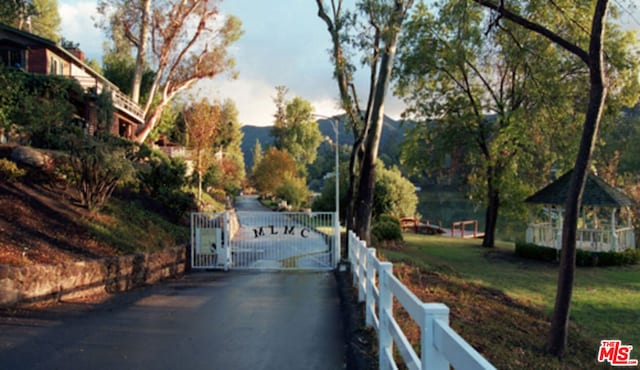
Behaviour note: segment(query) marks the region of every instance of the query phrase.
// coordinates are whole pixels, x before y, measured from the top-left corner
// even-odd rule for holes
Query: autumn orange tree
[[[202,182],[203,176],[209,167],[213,158],[213,146],[220,124],[221,110],[219,105],[211,105],[205,98],[199,102],[191,105],[183,110],[183,116],[187,133],[188,147],[191,151],[191,158],[193,162],[194,170],[198,178],[198,185],[197,200],[201,203],[202,195]]]

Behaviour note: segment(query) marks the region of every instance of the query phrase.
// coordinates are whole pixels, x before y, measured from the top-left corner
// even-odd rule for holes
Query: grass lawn
[[[527,260],[514,256],[514,243],[500,243],[493,249],[482,248],[479,240],[471,240],[453,239],[444,237],[404,234],[405,246],[399,250],[385,249],[379,252],[392,262],[403,261],[411,265],[423,267],[430,271],[434,271],[454,281],[475,284],[502,292],[520,304],[540,311],[549,317],[553,309],[555,297],[558,268],[556,264]],[[628,267],[578,268],[574,288],[571,311],[571,319],[581,334],[594,339],[598,342],[603,339],[620,339],[625,344],[634,344],[633,358],[640,358],[640,266]],[[588,348],[595,358],[598,348]]]

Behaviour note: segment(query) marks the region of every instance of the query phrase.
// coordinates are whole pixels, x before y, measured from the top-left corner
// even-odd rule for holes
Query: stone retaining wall
[[[128,290],[135,287],[156,282],[162,279],[179,275],[184,273],[187,260],[187,247],[176,247],[153,253],[146,253],[104,258],[92,261],[74,262],[51,265],[8,266],[0,264],[0,307],[7,307],[27,303],[50,300],[71,299],[106,292],[110,293]]]

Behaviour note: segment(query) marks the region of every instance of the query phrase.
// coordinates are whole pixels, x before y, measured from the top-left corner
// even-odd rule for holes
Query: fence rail
[[[359,300],[365,303],[365,316],[366,324],[374,328],[378,335],[379,355],[379,365],[381,369],[396,369],[397,365],[393,356],[394,343],[406,365],[410,369],[448,370],[451,366],[457,369],[496,369],[490,363],[449,326],[449,308],[441,303],[424,303],[393,275],[393,265],[388,262],[382,262],[378,259],[374,248],[367,248],[366,243],[360,241],[353,232],[349,230],[349,260],[352,266],[353,282],[357,287]],[[421,347],[420,357],[415,351],[393,316],[393,296],[420,327]]]

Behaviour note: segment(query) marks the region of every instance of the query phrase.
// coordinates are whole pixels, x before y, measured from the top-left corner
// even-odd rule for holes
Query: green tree
[[[379,169],[376,174],[376,187],[373,210],[373,217],[375,218],[383,214],[391,215],[397,218],[408,217],[412,217],[416,215],[416,211],[418,200],[415,186],[406,178],[402,174],[399,169],[395,166],[389,169],[385,168],[383,163],[378,163]]]
[[[60,19],[57,0],[3,0],[0,4],[0,23],[5,23],[18,29],[27,31],[47,39],[57,42],[61,39],[59,34],[60,24]]]
[[[286,151],[271,147],[266,152],[253,173],[253,184],[260,194],[267,196],[275,195],[278,189],[284,182],[285,178],[293,178],[297,177],[296,164],[290,154]]]
[[[464,159],[470,171],[466,178],[471,187],[484,190],[474,192],[475,199],[483,201],[486,207],[484,247],[493,247],[500,208],[506,207],[516,208],[522,205],[522,199],[545,181],[552,165],[558,165],[558,153],[554,153],[550,144],[566,149],[562,156],[574,151],[568,144],[577,126],[573,106],[584,86],[584,81],[575,77],[575,67],[566,61],[557,50],[548,48],[548,42],[511,24],[504,25],[500,30],[485,34],[489,21],[484,16],[482,7],[464,0],[443,3],[435,19],[425,5],[419,5],[406,26],[406,35],[401,42],[396,89],[408,105],[407,116],[421,124],[415,126],[405,147],[404,162],[416,169],[429,168],[433,171],[444,168],[452,148],[464,148]],[[552,75],[546,66],[550,63],[558,66]],[[562,75],[562,80],[573,83],[558,84],[557,72]]]
[[[274,145],[281,150],[285,150],[290,153],[294,160],[298,165],[299,170],[304,174],[307,165],[311,164],[315,159],[317,154],[317,150],[322,138],[317,122],[313,117],[313,108],[311,103],[299,97],[287,101],[286,96],[287,88],[280,86],[276,88],[277,94],[275,101],[277,111],[275,115],[274,125],[270,133],[274,138]]]
[[[309,194],[304,178],[288,175],[283,180],[279,187],[276,190],[276,196],[284,200],[295,209],[300,207],[306,205]]]
[[[263,150],[260,142],[257,138],[254,147],[252,151],[252,164],[251,171],[252,177],[263,157]]]
[[[114,84],[125,94],[131,94],[131,80],[135,73],[135,61],[129,54],[121,52],[114,48],[107,51],[103,57],[103,74],[108,80]],[[155,75],[154,71],[147,67],[144,72],[138,94],[140,94],[142,102],[147,102]]]
[[[565,206],[565,215],[562,233],[562,247],[557,292],[548,345],[549,352],[561,358],[566,350],[570,306],[576,262],[576,238],[579,210],[586,180],[606,103],[607,95],[614,85],[610,85],[610,78],[614,77],[616,73],[607,73],[607,55],[613,55],[605,52],[607,21],[610,0],[597,0],[581,3],[578,7],[574,1],[557,1],[550,5],[544,4],[535,12],[509,4],[505,5],[504,0],[499,3],[491,0],[472,0],[492,10],[496,20],[493,25],[500,26],[500,20],[504,19],[517,24],[534,33],[539,34],[578,59],[588,69],[589,91],[585,106],[584,119],[579,147],[572,173]],[[549,22],[544,17],[550,13],[561,14],[563,18],[561,22]],[[582,32],[574,34],[567,32],[574,29],[577,24]],[[590,24],[590,28],[585,29],[584,24]]]
[[[221,103],[216,101],[216,104],[220,105],[221,113],[219,129],[212,146],[217,153],[217,159],[214,164],[221,166],[223,179],[222,187],[228,195],[235,193],[241,189],[245,180],[245,168],[244,155],[241,148],[243,134],[239,120],[237,108],[232,100],[228,99]]]
[[[173,101],[164,111],[160,119],[158,124],[154,130],[149,136],[149,140],[153,142],[157,141],[162,135],[171,142],[180,145],[186,146],[187,142],[186,128],[182,112],[183,112],[185,103],[180,101]]]
[[[218,1],[212,3],[206,0],[189,0],[178,2],[163,0],[154,1],[146,0],[101,0],[98,4],[98,10],[102,17],[102,26],[114,37],[114,41],[128,46],[135,56],[135,65],[131,96],[136,96],[147,64],[155,71],[148,98],[144,106],[145,124],[136,136],[136,141],[143,143],[157,124],[165,107],[181,92],[189,88],[198,80],[215,77],[233,69],[234,61],[228,54],[227,48],[241,36],[240,22],[236,17],[222,14],[218,7]],[[147,40],[152,40],[154,44],[149,44]]]
[[[57,0],[32,0],[35,10],[35,14],[31,16],[31,20],[32,27],[31,32],[39,36],[58,42],[61,38],[59,34],[61,21],[58,10],[58,4]]]
[[[347,227],[354,226],[356,232],[361,239],[370,242],[370,233],[373,201],[375,190],[375,170],[384,116],[384,104],[389,86],[399,38],[403,22],[413,4],[413,0],[363,0],[356,3],[356,11],[344,11],[342,0],[331,0],[328,6],[326,1],[316,0],[318,15],[325,23],[330,34],[333,46],[331,55],[342,107],[345,111],[356,138],[350,162],[350,187],[349,192],[350,206],[347,215]],[[364,61],[369,68],[369,81],[366,108],[361,110],[353,79],[354,65],[349,59],[349,45],[355,45],[358,52],[352,55],[365,55]],[[356,13],[363,15],[361,24],[357,22]],[[354,193],[357,178],[357,193]]]

